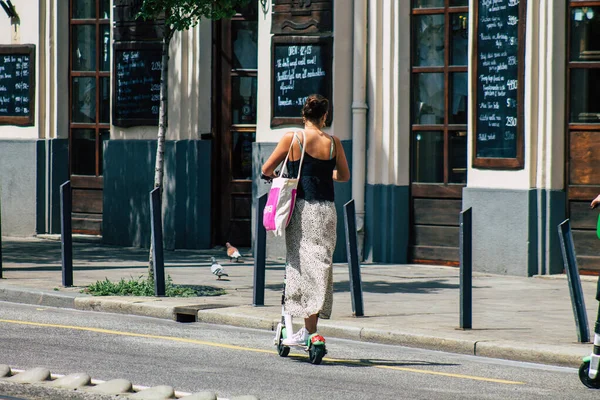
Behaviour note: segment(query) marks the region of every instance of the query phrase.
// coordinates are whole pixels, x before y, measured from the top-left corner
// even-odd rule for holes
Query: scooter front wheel
[[[581,381],[586,387],[594,389],[600,389],[600,381],[598,378],[592,379],[589,376],[589,370],[590,362],[588,361],[584,361],[581,365],[579,369],[579,377]]]
[[[326,350],[324,345],[312,345],[309,349],[309,359],[311,363],[317,365],[321,364],[322,360],[326,353]]]

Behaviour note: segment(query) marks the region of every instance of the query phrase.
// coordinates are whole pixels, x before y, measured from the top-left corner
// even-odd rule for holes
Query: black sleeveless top
[[[334,193],[333,174],[336,164],[336,158],[335,156],[328,160],[316,159],[305,151],[300,180],[298,186],[297,198],[301,198],[307,200],[334,201]],[[289,176],[297,177],[300,163],[300,159],[295,161],[288,161],[287,165],[287,169]],[[332,150],[334,145],[332,137]]]

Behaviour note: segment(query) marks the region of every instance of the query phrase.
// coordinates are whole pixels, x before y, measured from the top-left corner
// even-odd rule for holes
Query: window
[[[72,0],[70,20],[70,88],[70,166],[71,174],[77,175],[102,176],[102,141],[109,139],[110,117],[110,67],[111,63],[110,16],[110,0]]]
[[[567,200],[567,211],[573,233],[578,265],[581,270],[591,271],[596,275],[600,270],[600,246],[596,237],[596,212],[589,211],[589,202],[600,192],[600,176],[598,172],[600,165],[600,100],[597,94],[600,89],[600,42],[598,38],[600,34],[600,1],[572,1],[567,1],[567,13],[566,84],[566,159],[565,177]]]
[[[594,6],[579,6],[573,0],[569,11],[570,27],[569,76],[570,102],[569,122],[573,124],[600,124],[600,100],[596,94],[600,88],[600,42],[597,40],[600,34],[600,2]]]
[[[596,94],[600,88],[600,45],[597,39],[600,32],[600,1],[588,1],[584,3],[577,1],[570,1],[567,16],[568,20],[567,79],[568,158],[568,170],[569,199],[589,202],[589,198],[595,197],[600,181],[595,173],[600,155],[600,101]]]
[[[413,0],[412,21],[412,171],[412,184],[465,184],[467,163],[466,154],[467,136],[468,76],[468,0]]]
[[[231,123],[230,127],[231,139],[231,172],[233,180],[250,180],[252,176],[252,145],[255,141],[255,136],[257,112],[257,70],[258,22],[256,16],[256,5],[248,7],[241,13],[231,19],[231,34],[230,50],[232,54],[232,59],[230,72],[231,88]]]

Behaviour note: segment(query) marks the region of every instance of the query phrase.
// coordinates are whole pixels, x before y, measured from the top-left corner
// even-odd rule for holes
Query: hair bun
[[[307,97],[305,104],[302,110],[302,115],[307,119],[313,122],[320,120],[328,111],[329,106],[329,102],[326,98],[318,94],[314,94]]]

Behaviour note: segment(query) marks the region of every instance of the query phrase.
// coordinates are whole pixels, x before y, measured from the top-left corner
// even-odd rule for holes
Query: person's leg
[[[305,327],[310,335],[317,331],[318,315],[319,314],[314,314],[305,319]]]
[[[318,314],[314,314],[304,319],[305,323],[305,326],[295,333],[282,341],[283,345],[291,346],[296,345],[305,345],[309,335],[316,333],[317,330]]]

